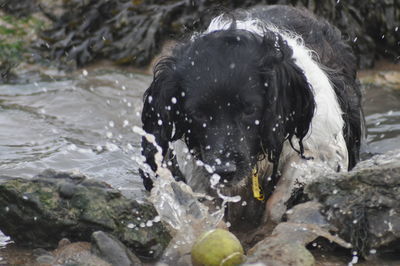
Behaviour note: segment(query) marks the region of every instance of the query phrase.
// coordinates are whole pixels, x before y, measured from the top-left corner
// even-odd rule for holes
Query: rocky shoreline
[[[154,264],[161,256],[171,239],[171,231],[160,220],[151,205],[126,199],[116,190],[104,183],[90,179],[79,174],[60,172],[49,170],[31,179],[1,178],[0,189],[0,230],[11,237],[17,245],[26,246],[35,250],[35,264],[40,265],[66,265],[71,261],[78,265],[140,265],[144,263]],[[313,200],[296,206],[288,212],[286,221],[277,225],[272,232],[248,251],[245,264],[260,262],[270,265],[313,265],[318,264],[310,250],[315,252],[315,246],[324,249],[329,248],[334,255],[337,250],[348,249],[347,258],[351,254],[359,260],[365,260],[366,264],[385,260],[385,256],[399,251],[398,242],[400,238],[400,151],[393,151],[382,155],[378,155],[360,163],[350,173],[329,174],[305,188],[306,193]],[[94,264],[87,264],[87,259]],[[395,261],[400,262],[400,257]]]

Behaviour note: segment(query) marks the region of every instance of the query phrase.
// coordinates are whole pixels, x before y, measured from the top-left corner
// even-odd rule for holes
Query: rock
[[[375,156],[368,160],[361,162],[351,171],[347,173],[333,174],[322,179],[306,187],[306,193],[313,198],[322,204],[321,210],[328,222],[337,228],[340,236],[352,244],[359,253],[364,256],[368,256],[371,250],[381,249],[381,251],[390,250],[399,250],[398,242],[400,237],[400,151],[394,151],[381,155]]]
[[[261,261],[264,265],[273,266],[283,266],[287,265],[300,266],[310,266],[315,265],[315,260],[311,253],[302,245],[297,243],[290,243],[285,241],[281,241],[280,238],[276,238],[272,239],[268,239],[268,241],[263,241],[256,245],[253,249],[249,251],[249,257],[246,261],[247,264],[256,263],[260,263]]]
[[[101,231],[97,231],[92,234],[92,244],[91,251],[99,257],[103,259],[112,265],[124,266],[137,265],[142,265],[141,261],[123,244],[117,239],[113,236],[109,234],[105,233]]]
[[[55,265],[67,266],[71,265],[78,266],[113,266],[109,263],[96,256],[90,252],[91,243],[85,242],[76,242],[63,245],[54,250],[51,255],[43,255],[39,256],[36,260],[40,266]]]
[[[119,192],[105,183],[90,179],[80,174],[73,174],[48,170],[31,179],[11,178],[1,179],[0,186],[0,230],[5,234],[11,237],[17,244],[27,246],[52,248],[56,247],[59,240],[66,237],[73,241],[90,241],[92,233],[96,231],[101,231],[109,233],[118,239],[142,259],[153,260],[159,257],[170,241],[171,237],[165,226],[159,221],[156,211],[152,205],[127,199]]]
[[[317,238],[322,237],[328,240],[346,248],[350,248],[350,245],[338,237],[331,235],[329,231],[331,228],[330,224],[326,222],[325,218],[320,213],[320,209],[321,205],[315,202],[308,202],[297,205],[292,209],[288,211],[288,221],[278,224],[274,229],[271,235],[259,242],[248,251],[248,258],[245,265],[255,263],[263,263],[268,266],[293,265],[302,266],[311,265],[315,265],[315,260],[311,253],[307,250],[306,246]]]

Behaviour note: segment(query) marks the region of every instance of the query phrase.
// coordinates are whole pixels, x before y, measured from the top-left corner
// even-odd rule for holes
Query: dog
[[[317,18],[306,10],[277,5],[273,6],[261,6],[225,13],[214,18],[204,32],[193,34],[190,39],[176,44],[170,55],[164,57],[155,65],[153,82],[145,92],[142,116],[143,130],[154,135],[157,143],[162,149],[165,164],[177,180],[184,181],[196,191],[215,195],[215,178],[219,179],[219,188],[221,193],[228,196],[241,195],[242,203],[229,203],[226,212],[227,220],[233,225],[244,226],[248,224],[255,226],[269,219],[279,221],[306,184],[314,179],[312,172],[316,169],[328,169],[339,172],[351,169],[359,159],[360,146],[365,133],[360,89],[356,76],[356,59],[350,47],[343,39],[339,30],[324,20]],[[155,146],[142,138],[142,151],[147,163],[154,172],[158,168],[154,160]],[[152,182],[146,171],[140,170],[146,189],[151,190]]]

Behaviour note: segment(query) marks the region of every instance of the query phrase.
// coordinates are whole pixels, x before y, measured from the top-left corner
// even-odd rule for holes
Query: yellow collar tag
[[[261,187],[259,184],[259,179],[258,172],[256,168],[254,168],[252,174],[252,187],[254,199],[255,198],[259,200],[262,201],[264,200],[264,195],[262,191]]]

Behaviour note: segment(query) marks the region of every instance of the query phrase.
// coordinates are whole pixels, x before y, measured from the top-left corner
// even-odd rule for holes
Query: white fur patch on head
[[[294,62],[303,72],[314,94],[316,104],[316,108],[309,132],[303,141],[305,150],[311,152],[313,157],[321,152],[321,157],[326,157],[334,161],[328,162],[336,171],[337,165],[342,170],[348,168],[348,153],[343,134],[344,122],[342,116],[342,112],[332,85],[327,75],[313,58],[313,52],[305,46],[303,39],[298,35],[284,29],[280,29],[275,26],[264,22],[249,15],[244,19],[235,21],[236,29],[245,30],[261,36],[268,30],[280,35],[292,50]],[[229,29],[232,23],[232,18],[221,15],[212,20],[209,26],[203,35],[216,31]],[[295,145],[297,141],[292,141]]]

